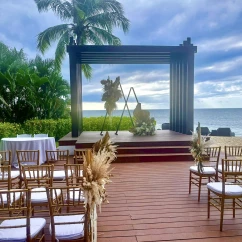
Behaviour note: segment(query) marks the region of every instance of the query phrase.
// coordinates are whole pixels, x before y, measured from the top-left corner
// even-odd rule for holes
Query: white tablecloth
[[[40,137],[32,138],[24,137],[22,138],[3,138],[2,141],[2,150],[11,150],[12,152],[12,165],[16,166],[18,164],[17,159],[16,150],[40,150],[40,164],[44,163],[46,160],[45,150],[56,150],[55,138],[53,137]]]

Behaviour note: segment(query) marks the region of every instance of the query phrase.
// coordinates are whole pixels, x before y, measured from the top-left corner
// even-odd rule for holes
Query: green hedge
[[[36,120],[28,120],[23,124],[9,123],[5,122],[0,124],[0,139],[6,137],[16,137],[17,134],[27,133],[30,134],[44,133],[48,133],[49,136],[54,137],[58,140],[65,135],[71,131],[71,119],[63,119],[55,120],[51,119],[47,120],[40,120],[34,119]],[[104,120],[104,117],[92,117],[88,118],[83,118],[83,131],[101,131]],[[120,117],[113,117],[112,120],[107,117],[103,130],[103,131],[110,130],[116,130],[120,121]],[[119,130],[128,130],[132,127],[132,123],[129,117],[123,117]]]

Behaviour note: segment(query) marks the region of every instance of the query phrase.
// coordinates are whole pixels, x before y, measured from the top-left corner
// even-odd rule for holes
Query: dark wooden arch
[[[72,136],[73,137],[78,137],[82,131],[82,81],[81,64],[170,64],[170,130],[190,135],[193,130],[194,118],[194,55],[197,51],[197,47],[192,45],[190,37],[178,46],[124,46],[107,46],[85,45],[76,45],[72,39],[67,47],[67,52],[69,53],[70,75],[71,99]]]

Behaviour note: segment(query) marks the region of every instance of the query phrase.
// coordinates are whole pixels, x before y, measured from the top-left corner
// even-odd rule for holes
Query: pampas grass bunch
[[[198,167],[198,171],[201,173],[203,172],[203,164],[202,164],[204,156],[203,153],[204,149],[206,146],[206,141],[207,137],[205,136],[200,136],[202,135],[198,133],[199,131],[197,132],[192,132],[192,139],[190,148],[189,148],[192,155]]]
[[[83,155],[83,180],[82,187],[84,191],[85,202],[86,208],[88,204],[91,210],[96,204],[100,209],[103,202],[108,202],[105,187],[105,185],[111,182],[110,178],[112,169],[110,167],[112,162],[116,157],[116,146],[111,142],[109,134],[108,135],[108,131],[103,138],[94,144],[92,149],[86,151]]]

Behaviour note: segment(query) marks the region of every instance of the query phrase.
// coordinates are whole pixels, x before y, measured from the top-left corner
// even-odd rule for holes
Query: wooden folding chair
[[[9,189],[15,189],[19,188],[19,172],[18,174],[16,173],[12,174],[11,170],[11,166],[9,165],[5,165],[0,167],[0,189],[6,190],[5,189],[11,190]]]
[[[219,161],[220,155],[221,147],[209,147],[205,148],[203,153],[204,157],[208,160],[205,162],[203,162],[204,168],[203,166],[203,171],[202,173],[198,171],[198,167],[194,165],[190,167],[189,186],[189,195],[191,192],[191,186],[192,184],[198,187],[198,201],[200,201],[201,188],[203,184],[204,185],[205,185],[213,179],[217,182],[218,176],[217,169]],[[206,182],[203,181],[206,180]]]
[[[1,156],[0,163],[2,165],[13,165],[11,164],[12,160],[12,154],[11,150],[7,150],[9,151],[0,151],[0,158]]]
[[[83,179],[83,166],[80,164],[64,164],[65,173],[65,177],[66,185],[69,186],[79,186]]]
[[[16,150],[17,157],[18,163],[20,174],[20,180],[19,187],[21,188],[22,186],[23,178],[22,174],[21,167],[25,165],[39,165],[40,153],[40,151],[38,150]]]
[[[224,149],[225,155],[225,159],[242,159],[242,146],[225,146]],[[222,173],[222,166],[220,163],[218,166],[218,177],[221,181]]]
[[[74,154],[73,158],[74,160],[74,164],[83,164],[83,156],[82,155],[85,150],[86,149],[74,149]]]
[[[65,170],[63,170],[64,164],[68,164],[69,162],[69,150],[56,150],[54,151],[46,150],[46,161],[48,165],[53,164],[54,164],[54,169],[53,178],[54,182],[62,183],[65,184]]]
[[[66,186],[72,187],[76,186],[77,188],[74,189],[77,191],[73,191],[73,189],[71,189],[69,190],[70,194],[70,197],[78,200],[82,201],[84,206],[85,197],[84,199],[84,193],[79,191],[80,189],[80,185],[83,180],[83,172],[82,165],[80,164],[66,164],[64,165],[65,171],[65,175],[66,175],[65,179],[66,183]],[[68,207],[67,209],[69,209]]]
[[[81,189],[76,187],[69,186],[67,187],[52,187],[46,188],[49,205],[50,213],[50,227],[51,241],[61,240],[68,241],[80,241],[85,239],[84,227],[85,221],[85,213],[80,211],[83,211],[83,202],[79,199],[75,199],[79,191],[79,197],[81,197],[82,193]],[[56,193],[56,189],[61,190],[60,194]],[[75,211],[71,208],[75,207],[76,209]],[[72,195],[71,190],[73,193]]]
[[[31,189],[32,196],[31,199],[32,214],[34,215],[35,212],[39,212],[48,211],[47,206],[48,208],[48,202],[45,188],[49,186],[53,186],[53,177],[54,165],[34,165],[28,166],[24,165],[26,166],[22,166],[22,171],[24,179],[24,184],[26,189]],[[36,206],[41,207],[46,207],[46,209],[45,210],[41,209],[36,210],[35,208]]]
[[[16,189],[12,190],[0,190],[0,208],[1,220],[0,229],[1,241],[25,241],[30,242],[38,240],[39,241],[45,241],[44,228],[46,224],[46,220],[43,218],[31,218],[31,191],[28,189]]]
[[[11,185],[9,189],[14,188],[19,188],[20,178],[20,172],[17,170],[11,170],[12,162],[12,153],[9,149],[8,151],[0,151],[0,157],[2,157],[0,161],[1,166],[10,166],[10,173],[6,170],[5,169],[5,173],[11,174],[10,175]],[[5,178],[6,180],[6,177]]]
[[[11,166],[9,165],[5,165],[0,167],[0,190],[3,190],[8,189],[8,190],[12,189],[11,178]]]
[[[226,146],[224,147],[225,149],[225,159],[242,159],[242,146]]]
[[[207,184],[208,192],[208,219],[210,216],[210,206],[214,207],[220,211],[220,231],[224,230],[223,229],[223,220],[224,212],[227,208],[233,210],[233,219],[235,216],[235,209],[242,209],[242,160],[231,159],[222,159],[222,182],[213,182]],[[232,202],[228,202],[228,200],[231,201]]]

